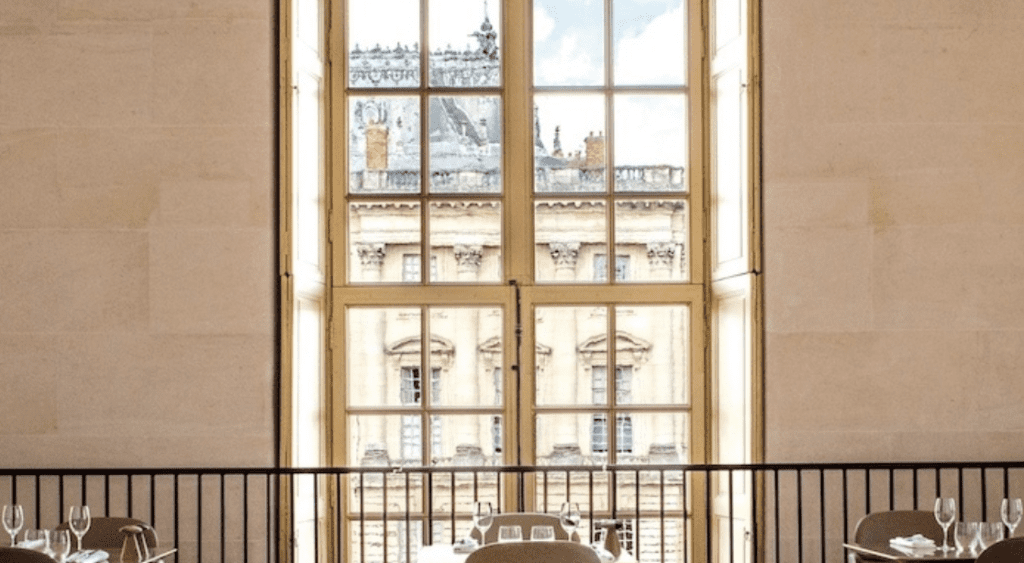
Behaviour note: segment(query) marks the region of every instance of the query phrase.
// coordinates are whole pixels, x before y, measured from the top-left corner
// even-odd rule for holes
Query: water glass
[[[974,546],[978,539],[980,527],[978,522],[967,522],[961,521],[956,523],[954,530],[954,542],[958,552],[963,553],[969,550],[973,550]]]
[[[521,527],[517,525],[511,525],[507,526],[499,526],[498,541],[501,542],[505,542],[522,541],[523,537]]]
[[[982,551],[997,542],[1004,538],[1004,528],[1002,522],[979,522],[978,543],[978,552]]]
[[[551,541],[555,540],[555,532],[553,526],[544,525],[532,526],[530,537],[531,541]]]
[[[62,563],[69,554],[71,550],[71,533],[67,530],[54,530],[49,532],[50,539],[49,544],[52,557],[60,563]]]
[[[50,550],[49,541],[49,531],[44,529],[27,529],[24,534],[24,542],[23,547],[37,551],[49,554]]]

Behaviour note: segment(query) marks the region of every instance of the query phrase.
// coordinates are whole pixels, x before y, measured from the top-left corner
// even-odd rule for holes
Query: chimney
[[[372,121],[366,126],[366,166],[367,170],[386,170],[388,167],[388,143],[389,131],[387,126],[383,123]]]
[[[605,164],[605,139],[601,131],[596,136],[591,132],[585,140],[586,154],[585,168],[603,168]]]

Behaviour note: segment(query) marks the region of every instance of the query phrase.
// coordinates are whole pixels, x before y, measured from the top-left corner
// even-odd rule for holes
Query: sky
[[[685,82],[686,42],[685,4],[680,0],[615,0],[612,16],[614,84],[682,86]],[[602,0],[533,0],[534,78],[536,86],[597,86],[605,83],[603,38],[605,21]],[[613,103],[616,135],[615,151],[617,164],[685,164],[686,99],[681,94],[659,95],[616,96]],[[419,0],[366,0],[349,2],[349,43],[366,49],[378,44],[391,47],[398,43],[409,46],[419,41]],[[589,133],[607,132],[603,97],[578,94],[537,94],[535,98],[541,125],[541,140],[550,152],[556,126],[560,126],[562,147],[565,153],[583,149],[583,140]],[[500,0],[430,0],[428,23],[431,49],[476,47],[477,41],[469,34],[479,29],[485,13],[500,32]]]

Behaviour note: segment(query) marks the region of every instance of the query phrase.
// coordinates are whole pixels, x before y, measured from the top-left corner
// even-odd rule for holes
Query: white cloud
[[[599,57],[596,62],[591,55],[594,50],[600,48],[600,44],[594,45],[581,40],[581,35],[574,31],[567,31],[558,42],[557,51],[554,55],[540,56],[535,68],[537,73],[535,77],[535,82],[540,85],[593,84],[599,84],[602,70],[599,64]]]
[[[686,24],[683,6],[679,6],[656,17],[637,35],[619,39],[615,51],[615,81],[619,84],[676,84],[685,83],[685,50]]]
[[[541,42],[547,39],[555,27],[555,22],[543,7],[544,5],[536,4],[533,13],[533,33],[535,42]]]

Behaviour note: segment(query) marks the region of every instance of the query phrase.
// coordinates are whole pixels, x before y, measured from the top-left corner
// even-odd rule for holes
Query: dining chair
[[[1024,537],[1017,537],[1015,538],[1009,538],[995,543],[980,553],[974,563],[1018,563],[1024,560]]]
[[[123,526],[134,525],[143,527],[143,534],[149,547],[153,548],[159,546],[158,537],[156,531],[150,524],[138,519],[126,517],[93,517],[89,528],[82,539],[82,549],[115,548],[122,547],[125,535],[120,530]],[[56,529],[70,529],[69,523],[65,521],[58,525]],[[72,537],[73,542],[77,541]]]
[[[55,559],[41,552],[29,549],[14,547],[0,547],[0,563],[56,563]]]
[[[482,545],[497,542],[498,531],[501,526],[519,525],[522,529],[523,537],[529,539],[533,526],[553,526],[556,540],[568,540],[579,541],[579,535],[575,531],[571,539],[561,526],[558,516],[544,513],[534,513],[514,512],[510,513],[494,514],[492,525],[488,528],[482,542],[479,531],[475,526],[469,534]]]
[[[873,512],[861,518],[857,523],[854,534],[854,542],[861,545],[880,544],[886,545],[889,540],[895,537],[904,537],[920,534],[935,541],[937,545],[941,545],[943,540],[943,531],[931,511],[908,510]],[[849,559],[850,563],[856,563],[885,560],[875,558],[862,554],[851,553]]]
[[[547,542],[521,541],[502,543],[495,543],[484,545],[469,554],[465,563],[602,563],[599,557],[592,547],[572,541],[563,540]]]

